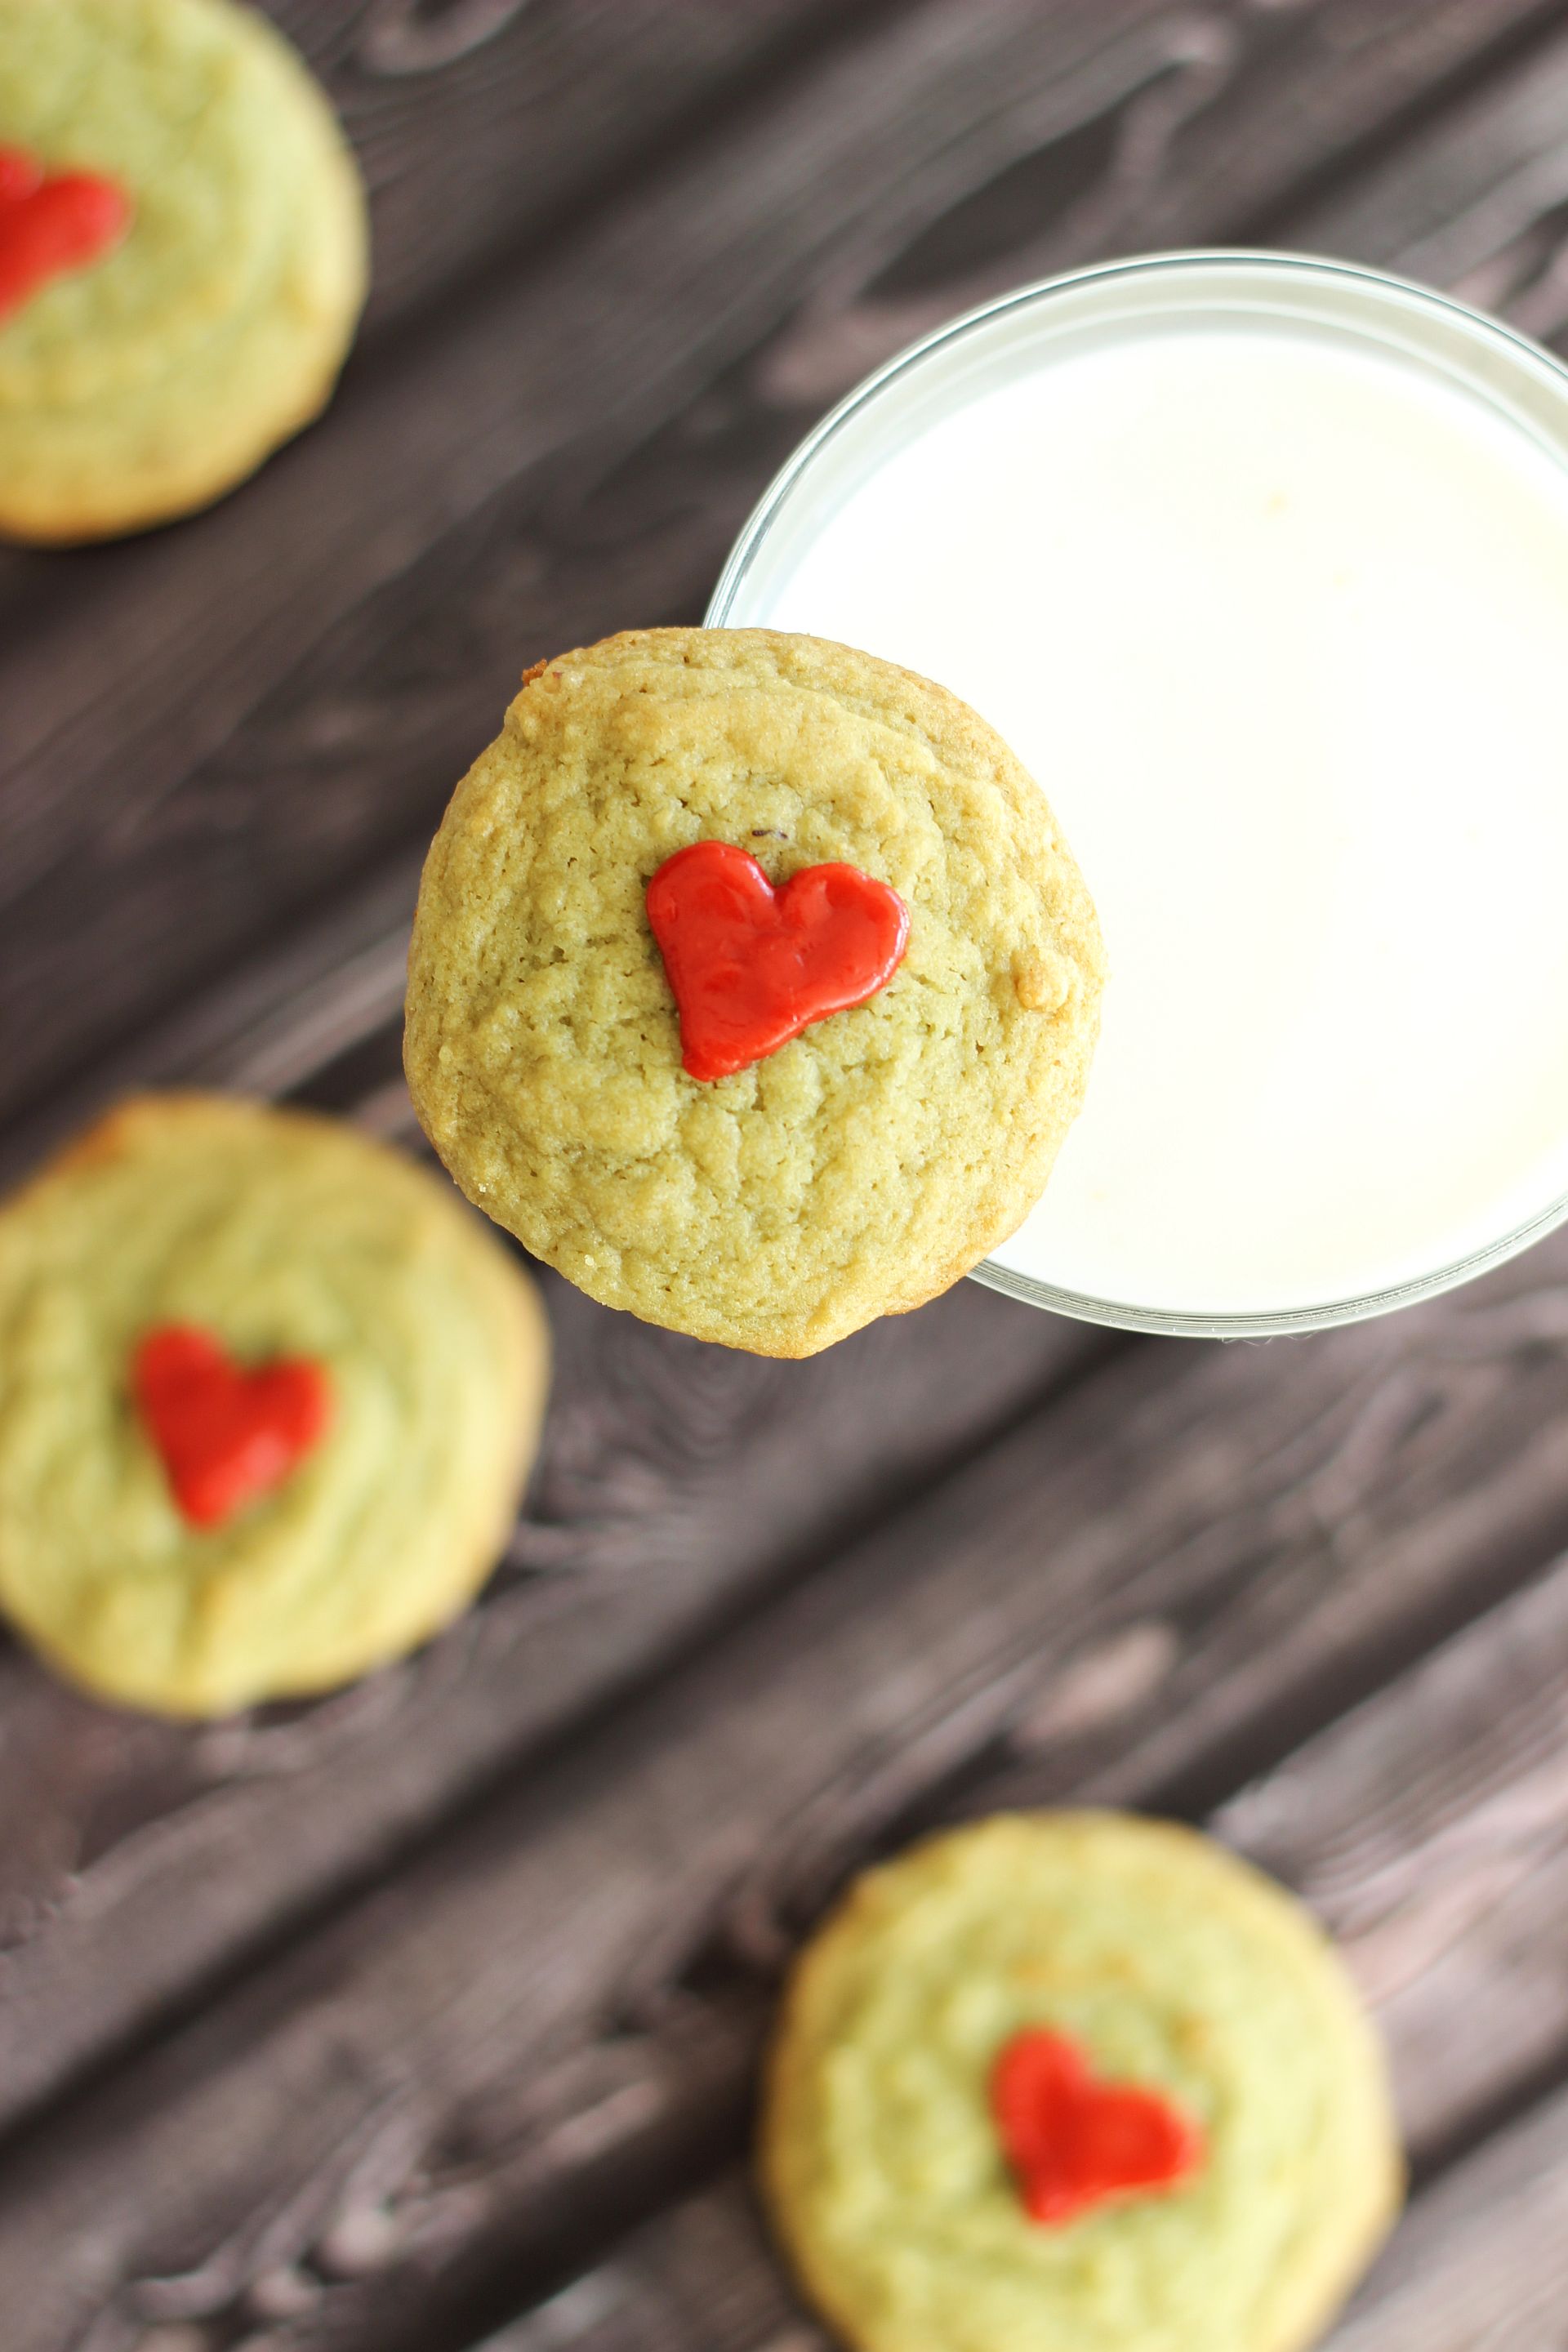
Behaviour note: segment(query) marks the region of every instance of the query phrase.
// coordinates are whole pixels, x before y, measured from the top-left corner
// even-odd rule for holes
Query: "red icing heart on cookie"
[[[775,891],[756,859],[734,845],[707,839],[679,852],[658,868],[647,887],[647,911],[679,1009],[684,1069],[694,1078],[708,1082],[734,1073],[771,1054],[812,1023],[858,1005],[887,985],[903,957],[908,940],[910,912],[897,891],[852,866],[835,862],[804,869]]]
[[[108,179],[83,172],[47,175],[37,160],[20,150],[0,147],[0,322],[56,276],[89,266],[120,241],[131,222],[131,204],[121,188]]]
[[[1171,2189],[1188,2179],[1203,2160],[1205,2145],[1200,2126],[1163,2095],[1123,2084],[1103,2082],[1094,2075],[1085,2053],[1069,2038],[1047,2031],[1022,2032],[1002,2050],[992,2076],[992,2106],[998,2131],[1026,2210],[1033,2221],[1059,2225],[1073,2221],[1104,2202]]]
[[[323,1370],[307,1360],[282,1360],[249,1370],[237,1367],[218,1340],[197,1327],[171,1325],[155,1328],[139,1345],[133,1364],[133,1389],[142,1420],[164,1465],[176,1503],[184,1517],[196,1527],[214,1527],[284,1481],[322,1435],[330,1414],[330,1392]]]

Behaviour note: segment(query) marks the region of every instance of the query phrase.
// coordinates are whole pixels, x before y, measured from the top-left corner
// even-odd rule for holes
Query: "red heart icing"
[[[0,147],[0,321],[56,276],[89,266],[117,244],[129,227],[132,207],[124,192],[112,181],[82,172],[47,175],[36,159],[20,150]]]
[[[804,869],[775,891],[756,859],[735,845],[706,839],[677,853],[658,869],[647,886],[646,908],[679,1009],[684,1069],[694,1078],[708,1082],[734,1073],[773,1053],[808,1024],[864,1003],[890,980],[905,954],[910,917],[903,900],[890,887],[846,864],[829,863]]]
[[[321,1438],[330,1416],[331,1396],[323,1370],[307,1360],[282,1360],[248,1370],[238,1368],[217,1339],[195,1326],[163,1326],[148,1334],[138,1348],[133,1364],[133,1389],[141,1418],[163,1463],[178,1507],[195,1527],[216,1527],[247,1503],[280,1485]]]
[[[1172,2189],[1188,2179],[1204,2160],[1205,2142],[1200,2126],[1167,2097],[1150,2090],[1096,2079],[1086,2054],[1066,2035],[1029,2029],[1005,2045],[991,2077],[993,2112],[1005,2154],[1030,2218],[1046,2224],[1068,2224],[1104,2202]]]

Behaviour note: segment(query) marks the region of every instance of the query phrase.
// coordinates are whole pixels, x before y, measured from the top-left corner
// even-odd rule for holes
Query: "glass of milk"
[[[994,724],[1047,792],[1100,908],[1111,970],[1089,1094],[1039,1206],[977,1276],[1039,1306],[1125,1328],[1232,1338],[1310,1329],[1364,1317],[1440,1291],[1518,1251],[1568,1216],[1568,370],[1500,325],[1415,286],[1363,269],[1280,256],[1189,253],[1123,262],[1021,290],[952,323],[888,364],[830,415],[776,479],[743,532],[714,595],[709,623],[806,630],[889,657],[946,684]]]

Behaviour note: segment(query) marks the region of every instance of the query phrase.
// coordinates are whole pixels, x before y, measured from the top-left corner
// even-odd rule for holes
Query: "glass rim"
[[[1352,285],[1447,320],[1542,374],[1568,397],[1568,366],[1549,349],[1480,310],[1394,272],[1331,257],[1239,247],[1183,249],[1132,256],[1052,275],[1005,292],[945,321],[893,355],[850,390],[807,434],[771,480],[742,526],[713,590],[703,619],[706,627],[722,627],[787,499],[821,453],[881,394],[933,357],[1012,313],[1045,307],[1065,292],[1100,282],[1230,269]],[[1103,1327],[1168,1336],[1239,1340],[1303,1334],[1363,1320],[1439,1296],[1508,1261],[1568,1221],[1567,1192],[1498,1238],[1427,1274],[1323,1304],[1242,1311],[1148,1307],[1061,1287],[984,1258],[967,1277],[1024,1302]]]

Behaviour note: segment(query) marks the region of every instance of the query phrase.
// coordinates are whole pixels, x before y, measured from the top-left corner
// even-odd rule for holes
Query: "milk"
[[[1101,912],[1110,971],[1089,1094],[1041,1203],[992,1262],[999,1275],[1109,1318],[1258,1328],[1366,1308],[1406,1286],[1433,1286],[1557,1213],[1568,1192],[1568,460],[1540,424],[1488,384],[1363,332],[1329,333],[1319,320],[1242,310],[1175,314],[1043,343],[1034,362],[975,373],[814,487],[809,465],[724,617],[814,632],[893,658],[949,686],[994,724],[1047,793]]]

